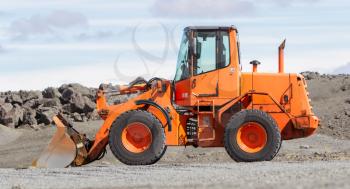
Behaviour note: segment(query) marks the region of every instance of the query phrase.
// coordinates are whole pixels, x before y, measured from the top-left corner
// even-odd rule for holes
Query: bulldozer
[[[73,124],[59,114],[53,120],[57,127],[57,131],[48,146],[32,164],[36,167],[57,167],[80,166],[101,159],[106,152],[106,146],[109,145],[111,152],[121,162],[128,165],[148,165],[156,163],[165,153],[168,146],[220,147],[224,147],[231,158],[238,162],[270,161],[275,157],[281,147],[282,141],[310,136],[315,132],[319,124],[319,120],[312,110],[305,80],[301,74],[284,72],[284,56],[285,40],[278,48],[278,73],[266,73],[258,72],[259,61],[252,61],[252,71],[243,73],[240,57],[240,46],[237,29],[233,26],[191,26],[184,29],[179,51],[175,76],[173,80],[169,80],[156,77],[149,80],[138,79],[128,85],[120,86],[120,90],[111,90],[101,84],[96,95],[96,103],[99,116],[104,120],[102,125],[92,141],[74,129]],[[113,95],[124,95],[134,93],[134,97],[120,104],[108,104],[108,98]]]

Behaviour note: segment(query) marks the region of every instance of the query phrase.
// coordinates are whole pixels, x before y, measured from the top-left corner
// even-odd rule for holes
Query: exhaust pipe
[[[258,65],[262,64],[258,61],[256,60],[254,60],[249,63],[252,64],[253,66],[252,72],[257,72],[257,69]]]
[[[281,44],[278,49],[279,51],[279,71],[277,72],[281,73],[284,73],[284,51],[286,40],[286,38]]]

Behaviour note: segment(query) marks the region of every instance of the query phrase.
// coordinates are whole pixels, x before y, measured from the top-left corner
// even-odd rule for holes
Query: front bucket
[[[65,125],[63,124],[59,118],[55,116],[53,119],[57,127],[57,130],[49,144],[45,150],[43,151],[38,159],[33,161],[32,165],[33,167],[44,168],[64,168],[70,165],[74,160],[77,154],[77,150],[76,145],[69,135],[68,135],[66,131],[67,129]]]

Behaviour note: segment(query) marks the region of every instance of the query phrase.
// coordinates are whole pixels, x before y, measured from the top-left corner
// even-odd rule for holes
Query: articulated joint
[[[170,117],[167,111],[162,107],[158,104],[152,101],[148,100],[139,100],[135,101],[136,106],[137,105],[141,105],[143,104],[145,105],[149,105],[154,107],[161,111],[165,117],[167,121],[168,129],[169,132],[172,131],[172,126]]]

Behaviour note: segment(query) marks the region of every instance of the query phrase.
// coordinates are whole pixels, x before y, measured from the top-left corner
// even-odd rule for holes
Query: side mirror
[[[201,51],[202,43],[197,41],[190,44],[190,46],[189,50],[190,50],[191,55],[192,55],[197,59],[199,59],[201,55]]]

